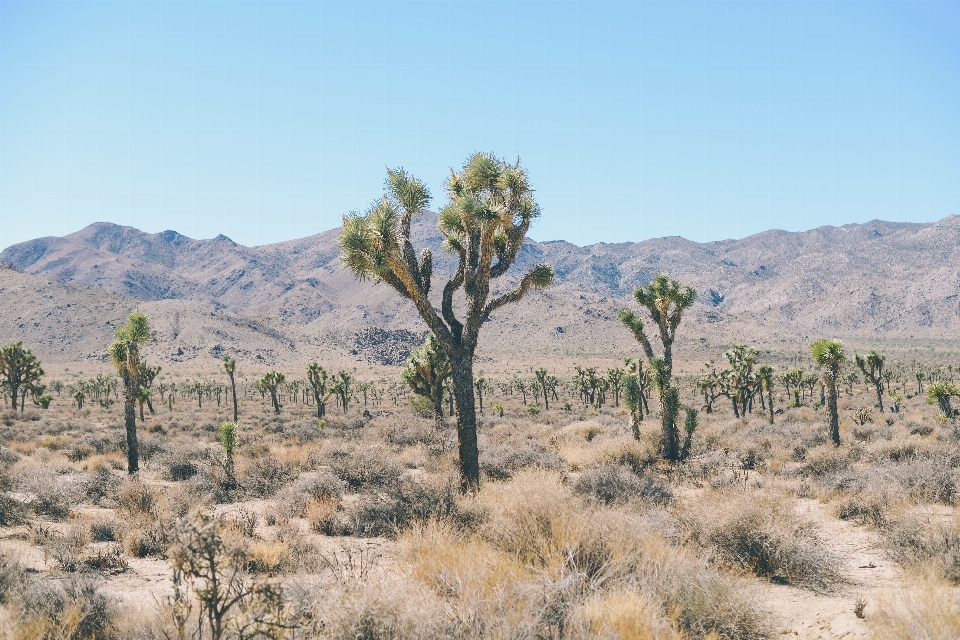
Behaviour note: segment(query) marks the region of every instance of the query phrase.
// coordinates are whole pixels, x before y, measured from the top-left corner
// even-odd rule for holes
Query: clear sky
[[[537,240],[564,239],[583,244],[679,235],[701,241],[749,235],[772,227],[793,230],[871,220],[930,221],[960,212],[960,1],[871,2],[866,0],[648,1],[287,1],[0,0],[0,247],[43,235],[62,235],[102,220],[155,232],[171,228],[195,238],[226,234],[248,246],[295,238],[337,227],[344,212],[364,208],[381,193],[385,167],[403,166],[428,182],[441,202],[443,178],[472,151],[485,150],[521,160],[529,169],[544,215],[530,234]]]

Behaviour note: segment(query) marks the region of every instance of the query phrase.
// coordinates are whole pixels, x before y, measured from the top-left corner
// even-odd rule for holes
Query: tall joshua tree
[[[841,341],[833,339],[821,339],[811,345],[811,353],[815,362],[821,369],[822,380],[827,392],[827,406],[829,417],[829,424],[830,436],[833,442],[837,447],[841,444],[839,432],[839,422],[837,400],[837,384],[840,379],[841,370],[846,358]]]
[[[329,377],[326,371],[317,363],[315,362],[308,365],[307,370],[308,376],[308,380],[312,388],[316,406],[318,419],[324,418],[325,413],[325,405],[330,396],[327,392],[327,385]]]
[[[672,346],[684,311],[692,305],[696,295],[695,290],[675,280],[670,280],[666,274],[660,273],[655,276],[648,286],[635,289],[634,296],[638,303],[647,310],[657,329],[663,350],[661,357],[655,355],[642,320],[631,309],[620,310],[619,318],[631,331],[642,347],[652,370],[654,383],[659,392],[661,417],[661,456],[668,461],[678,461],[680,457],[680,434],[676,423],[679,406],[679,390],[672,382]]]
[[[757,371],[757,376],[760,386],[761,393],[766,395],[769,414],[769,423],[774,425],[774,413],[773,392],[775,385],[774,371],[772,367],[768,365],[761,365]]]
[[[429,398],[432,402],[437,429],[443,428],[443,402],[445,383],[451,374],[451,365],[438,339],[432,333],[427,335],[426,339],[423,345],[412,352],[401,375],[403,381],[407,383],[415,394]]]
[[[859,355],[855,355],[855,363],[864,375],[865,380],[873,384],[876,392],[880,411],[883,412],[883,403],[882,399],[883,389],[885,356],[878,353],[872,349],[865,358]]]
[[[136,417],[136,409],[140,388],[140,369],[142,365],[138,348],[150,340],[149,318],[137,309],[128,316],[126,324],[116,329],[117,338],[108,351],[116,369],[120,375],[124,385],[124,410],[127,444],[128,474],[136,474],[139,469],[139,456]]]
[[[233,408],[233,423],[238,423],[238,409],[235,380],[236,360],[227,356],[223,356],[223,366],[230,380],[232,394]]]
[[[494,311],[522,299],[530,289],[547,287],[553,280],[553,269],[542,263],[528,270],[510,292],[491,295],[491,281],[504,276],[517,257],[531,223],[540,215],[525,169],[518,163],[512,165],[488,153],[472,154],[460,172],[452,172],[446,184],[449,202],[439,213],[439,229],[445,239],[445,248],[457,256],[457,268],[443,288],[438,313],[429,297],[432,286],[433,256],[426,248],[418,260],[411,241],[411,219],[425,211],[431,199],[426,185],[401,169],[387,171],[386,194],[364,214],[345,216],[340,243],[344,253],[343,260],[358,278],[385,282],[411,301],[450,358],[454,393],[456,401],[461,481],[463,490],[478,491],[479,475],[473,366],[480,329]],[[462,318],[456,317],[454,297],[463,291]]]

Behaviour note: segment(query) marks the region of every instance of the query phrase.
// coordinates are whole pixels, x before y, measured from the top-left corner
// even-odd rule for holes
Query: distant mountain
[[[661,270],[695,287],[700,292],[685,329],[707,353],[714,346],[740,340],[782,349],[811,336],[823,335],[954,340],[960,326],[960,216],[928,224],[873,222],[801,232],[769,231],[739,240],[697,243],[676,237],[582,247],[563,241],[526,243],[511,274],[542,261],[555,266],[557,285],[499,313],[484,337],[482,351],[509,353],[518,350],[575,354],[614,354],[634,348],[615,318],[616,309],[629,303],[629,293]],[[376,330],[384,330],[416,341],[426,328],[406,302],[386,286],[359,282],[339,264],[338,230],[273,245],[246,248],[224,236],[198,241],[169,230],[155,235],[108,223],[97,223],[69,236],[41,238],[12,246],[0,253],[0,261],[46,280],[105,290],[127,301],[149,302],[164,318],[176,306],[181,319],[194,312],[205,318],[239,318],[257,322],[274,337],[261,332],[229,340],[225,348],[238,348],[254,335],[263,336],[277,361],[312,357],[304,350],[322,348],[361,358],[377,350]],[[414,225],[417,247],[430,246],[436,257],[438,278],[453,268],[452,259],[443,252],[434,214],[425,214]],[[171,330],[164,338],[172,349],[176,341]],[[5,318],[0,339],[11,337]],[[107,313],[102,306],[89,308],[92,315]],[[245,347],[251,358],[257,349]]]

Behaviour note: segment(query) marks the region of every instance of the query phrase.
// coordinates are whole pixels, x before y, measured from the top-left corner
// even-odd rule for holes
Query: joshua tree
[[[873,350],[864,358],[859,355],[855,355],[855,362],[857,366],[863,374],[865,379],[874,386],[877,395],[880,412],[884,411],[882,396],[883,392],[885,356],[882,355]]]
[[[439,313],[428,296],[432,288],[433,256],[426,248],[418,261],[411,240],[411,218],[424,212],[431,199],[427,186],[401,169],[388,171],[385,195],[364,214],[345,216],[340,244],[344,252],[343,261],[358,278],[386,282],[413,304],[450,358],[454,393],[456,400],[461,480],[462,490],[479,491],[479,469],[473,377],[474,356],[481,328],[490,315],[505,305],[520,301],[530,289],[546,288],[553,280],[552,267],[539,263],[524,274],[512,291],[491,297],[491,281],[506,274],[519,252],[531,223],[540,214],[525,170],[518,164],[509,164],[488,153],[473,154],[460,172],[452,172],[446,184],[450,203],[439,213],[439,228],[445,239],[445,246],[459,258],[457,268],[442,290]],[[454,295],[462,289],[464,298],[462,319],[455,315]]]
[[[477,395],[478,403],[479,413],[483,415],[483,394],[489,387],[486,379],[481,371],[478,377],[476,377],[473,383]]]
[[[348,409],[348,405],[353,393],[352,384],[353,386],[353,377],[348,373],[344,371],[340,371],[333,377],[334,381],[331,387],[331,391],[340,399],[340,403],[344,414],[346,414]]]
[[[195,382],[192,388],[193,392],[197,394],[198,402],[198,408],[202,408],[202,401],[203,395],[205,391],[205,385],[199,381]]]
[[[236,487],[233,455],[236,445],[236,440],[237,422],[225,421],[219,424],[218,429],[218,440],[225,452],[225,472],[227,476],[227,480],[228,488],[232,489]]]
[[[224,356],[223,361],[224,368],[230,380],[233,404],[233,422],[237,424],[238,418],[238,405],[237,400],[235,378],[236,360],[227,356]]]
[[[0,350],[0,378],[3,386],[10,392],[13,411],[17,409],[18,393],[21,396],[20,408],[23,412],[23,404],[22,400],[30,389],[37,384],[44,373],[37,358],[27,349],[23,349],[21,341],[3,346]]]
[[[144,405],[149,403],[151,393],[149,389],[140,386],[137,390],[136,400],[139,408],[140,422],[144,423]]]
[[[619,402],[623,387],[623,383],[625,372],[622,368],[611,368],[607,370],[607,379],[610,388],[614,396],[615,407],[619,407]]]
[[[85,394],[82,390],[78,390],[72,394],[72,398],[75,400],[78,410],[82,409],[82,406],[85,399]]]
[[[550,376],[545,368],[541,368],[534,371],[536,379],[540,386],[544,400],[544,409],[549,411],[549,400]]]
[[[950,396],[960,396],[960,390],[953,384],[949,382],[937,382],[928,386],[927,391],[928,398],[927,401],[930,404],[937,404],[943,416],[951,419],[954,415],[954,411],[951,406]]]
[[[128,316],[126,324],[116,329],[117,340],[109,347],[109,352],[115,367],[122,379],[124,386],[124,409],[127,443],[128,474],[137,474],[139,467],[139,456],[136,421],[136,407],[140,386],[140,369],[142,365],[138,348],[150,340],[149,318],[144,314],[136,310]]]
[[[444,387],[446,380],[451,376],[451,365],[439,341],[432,333],[427,335],[426,339],[423,345],[412,352],[401,375],[404,382],[408,384],[415,394],[429,398],[432,402],[437,429],[442,428]]]
[[[258,387],[265,390],[269,391],[273,407],[276,414],[280,414],[280,406],[277,395],[278,388],[282,385],[285,380],[284,374],[274,370],[266,373],[261,376],[258,382]]]
[[[312,388],[316,406],[318,419],[322,419],[325,415],[325,405],[330,396],[327,392],[327,385],[329,378],[327,372],[317,362],[309,364],[307,370],[308,376],[308,380]]]
[[[829,422],[830,436],[833,442],[837,447],[841,444],[839,432],[839,422],[837,402],[838,391],[837,387],[845,357],[842,344],[839,340],[829,339],[821,339],[811,345],[811,352],[814,360],[821,369],[823,382],[827,392],[827,407],[829,415]]]
[[[683,311],[691,306],[696,295],[695,289],[681,285],[678,281],[669,279],[665,273],[659,273],[646,288],[638,287],[634,292],[634,297],[641,306],[647,309],[658,331],[663,350],[661,357],[655,355],[646,333],[642,319],[628,309],[623,309],[619,314],[620,319],[631,331],[641,345],[653,371],[653,379],[660,396],[661,424],[661,456],[668,461],[678,461],[680,456],[680,436],[676,423],[677,417],[676,412],[679,407],[679,390],[672,382],[672,348]]]
[[[774,375],[774,371],[772,367],[768,365],[763,365],[758,368],[756,373],[760,386],[761,393],[766,394],[767,402],[767,408],[769,412],[769,420],[770,424],[774,424],[774,409],[773,392],[775,384]]]

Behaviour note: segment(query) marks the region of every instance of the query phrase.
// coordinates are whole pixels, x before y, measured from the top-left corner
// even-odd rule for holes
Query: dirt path
[[[867,602],[865,613],[867,619],[875,612],[882,595],[887,595],[904,586],[900,568],[881,550],[879,537],[869,529],[838,519],[833,513],[831,507],[812,500],[798,500],[798,513],[808,517],[819,525],[826,546],[844,561],[843,574],[848,581],[831,594],[818,594],[806,589],[777,585],[758,580],[755,584],[755,597],[770,610],[782,636],[814,640],[833,640],[871,637],[866,620],[857,618],[853,610],[858,596],[862,596]]]

